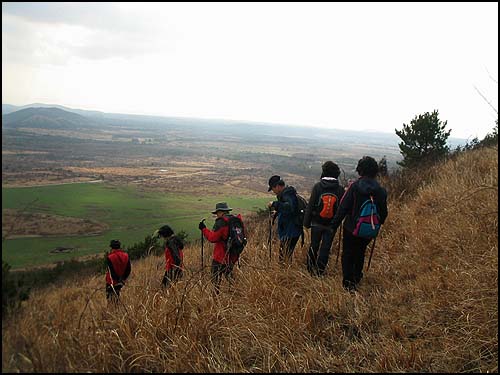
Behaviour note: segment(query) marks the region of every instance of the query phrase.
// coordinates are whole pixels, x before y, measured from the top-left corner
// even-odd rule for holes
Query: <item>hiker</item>
[[[268,181],[269,187],[268,192],[272,191],[277,196],[277,200],[268,203],[268,207],[272,209],[277,213],[278,223],[278,235],[280,240],[279,257],[279,261],[282,262],[285,260],[291,261],[294,250],[301,234],[303,234],[302,221],[298,219],[298,201],[296,189],[292,186],[287,186],[280,176],[274,174]]]
[[[372,239],[361,237],[359,233],[356,234],[359,228],[358,223],[358,218],[361,206],[372,197],[378,212],[378,220],[380,225],[384,223],[388,215],[387,206],[387,194],[385,189],[381,187],[376,179],[378,171],[378,163],[371,157],[365,156],[359,160],[356,170],[360,177],[349,185],[347,190],[341,200],[339,208],[333,220],[332,225],[333,230],[336,231],[344,218],[343,229],[343,239],[342,243],[343,247],[342,256],[343,287],[350,292],[355,291],[363,276],[363,270],[366,248]]]
[[[239,256],[235,254],[230,254],[227,247],[227,242],[229,235],[229,226],[228,222],[233,215],[228,214],[233,209],[229,207],[226,202],[216,203],[215,210],[211,212],[217,216],[212,230],[209,230],[204,223],[203,219],[199,224],[199,228],[202,232],[203,236],[209,241],[215,244],[212,259],[211,271],[215,294],[219,294],[222,276],[223,274],[231,285],[233,281],[233,269],[239,258]],[[237,216],[241,221],[241,215],[237,215]]]
[[[108,301],[117,302],[120,294],[120,291],[124,285],[126,280],[129,276],[131,271],[131,265],[129,255],[121,249],[121,244],[119,240],[111,240],[110,243],[111,252],[106,257],[106,264],[107,268],[106,275],[106,297]]]
[[[319,181],[313,186],[308,205],[305,212],[304,223],[305,228],[311,229],[311,241],[307,256],[307,269],[313,275],[321,276],[324,275],[330,255],[330,251],[336,232],[332,230],[332,223],[335,213],[338,209],[339,203],[344,193],[344,189],[339,183],[338,177],[340,173],[338,165],[331,161],[326,161],[322,166],[322,173]]]
[[[172,283],[183,277],[183,260],[184,256],[182,251],[184,247],[183,241],[175,235],[173,229],[168,225],[163,225],[157,232],[165,241],[164,245],[165,247],[165,273],[162,280],[162,286],[167,287]]]

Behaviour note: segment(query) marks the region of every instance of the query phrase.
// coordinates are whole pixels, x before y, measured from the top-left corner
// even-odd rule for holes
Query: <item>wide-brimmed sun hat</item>
[[[214,211],[212,211],[212,214],[216,214],[217,211],[223,211],[228,212],[232,210],[232,208],[228,207],[228,206],[226,202],[219,202],[221,203],[217,203]]]

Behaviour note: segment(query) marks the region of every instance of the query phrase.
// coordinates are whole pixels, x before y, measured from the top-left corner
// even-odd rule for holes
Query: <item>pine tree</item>
[[[448,154],[449,152],[449,146],[446,145],[447,139],[449,137],[451,130],[446,131],[447,120],[444,123],[439,120],[437,109],[431,113],[427,112],[422,115],[418,115],[411,121],[410,125],[403,124],[403,129],[399,130],[395,129],[396,133],[402,140],[399,144],[400,151],[403,157],[402,161],[397,163],[403,167],[409,168],[424,162],[434,161]]]
[[[385,154],[382,159],[378,162],[379,174],[380,176],[384,177],[388,175],[387,162]]]

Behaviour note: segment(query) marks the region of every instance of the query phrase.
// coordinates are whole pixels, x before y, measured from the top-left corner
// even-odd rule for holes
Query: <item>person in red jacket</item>
[[[106,298],[114,302],[117,302],[120,292],[131,272],[131,265],[129,255],[121,249],[121,244],[119,240],[111,240],[110,242],[111,252],[106,257],[106,264],[107,268],[106,275]]]
[[[204,237],[209,241],[215,244],[214,247],[212,263],[211,269],[212,279],[215,289],[215,294],[219,294],[222,276],[223,274],[230,284],[233,278],[233,273],[234,264],[238,261],[239,255],[230,254],[227,250],[227,241],[229,233],[229,227],[228,223],[229,219],[232,215],[227,214],[233,209],[228,207],[226,202],[216,203],[216,209],[211,213],[216,215],[216,218],[214,226],[212,230],[208,229],[202,220],[199,224],[199,228],[202,232]],[[241,219],[241,215],[236,216]]]
[[[184,245],[181,239],[175,235],[171,227],[167,225],[164,225],[158,230],[158,234],[165,239],[165,273],[162,282],[163,287],[168,287],[172,283],[183,277],[183,251]]]

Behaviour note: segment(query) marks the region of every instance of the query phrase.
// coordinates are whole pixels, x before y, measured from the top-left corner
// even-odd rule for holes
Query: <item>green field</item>
[[[76,257],[98,253],[108,250],[109,239],[120,239],[124,247],[130,246],[135,243],[143,240],[162,224],[168,224],[177,232],[184,230],[188,235],[188,240],[198,239],[199,235],[198,224],[201,218],[207,218],[207,226],[213,226],[213,218],[211,212],[218,201],[226,201],[235,213],[247,214],[264,207],[269,198],[204,196],[183,195],[170,193],[144,192],[134,186],[119,187],[110,185],[89,183],[25,188],[2,188],[2,208],[22,209],[28,212],[43,213],[94,220],[108,224],[110,229],[101,235],[91,236],[40,237],[12,239],[5,240],[2,245],[2,259],[10,264],[13,269],[51,263]],[[49,252],[57,247],[65,247],[76,248],[74,252],[55,254]]]

